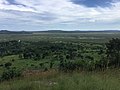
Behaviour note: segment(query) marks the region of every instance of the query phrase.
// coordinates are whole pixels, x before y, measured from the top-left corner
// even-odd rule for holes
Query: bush
[[[59,70],[67,72],[72,71],[78,68],[77,67],[77,66],[75,62],[69,62],[71,61],[66,62],[62,62],[61,60],[59,67]]]
[[[5,70],[2,74],[0,79],[2,80],[0,81],[8,80],[12,79],[16,77],[20,77],[21,75],[21,71],[20,71],[16,69],[9,69]]]
[[[4,64],[5,68],[9,68],[12,64],[13,63],[8,62]]]
[[[0,67],[3,67],[5,65],[1,64],[0,63]]]
[[[44,72],[47,71],[49,70],[47,69],[49,68],[45,67]]]
[[[16,60],[14,59],[10,60],[13,62]]]

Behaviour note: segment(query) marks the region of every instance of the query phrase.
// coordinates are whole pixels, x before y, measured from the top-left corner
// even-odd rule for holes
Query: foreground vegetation
[[[63,73],[53,71],[49,71],[42,73],[36,74],[38,75],[29,76],[22,78],[11,80],[8,82],[6,82],[6,81],[0,84],[0,90],[119,90],[120,88],[120,78],[119,74],[120,74],[119,70],[106,70],[108,71],[100,72],[85,72]]]

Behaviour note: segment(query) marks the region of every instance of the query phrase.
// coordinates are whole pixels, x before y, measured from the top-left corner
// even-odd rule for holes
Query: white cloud
[[[1,0],[0,3],[0,9],[3,10],[12,10],[23,11],[34,12],[34,10],[32,8],[23,6],[24,5],[14,5],[10,4],[5,0]]]
[[[7,4],[9,3],[5,0],[0,0],[0,11],[7,10],[13,10],[19,12],[18,14],[14,13],[9,13],[8,11],[7,15],[5,12],[0,12],[0,18],[5,18],[9,17],[18,19],[19,20],[26,20],[31,21],[37,23],[49,24],[54,23],[58,23],[65,22],[69,23],[70,22],[74,23],[91,22],[111,22],[115,21],[120,20],[120,2],[118,2],[112,3],[111,7],[99,7],[89,8],[82,5],[78,5],[71,2],[69,1],[71,0],[16,0],[14,1],[20,5]],[[47,19],[48,17],[48,21]],[[51,21],[50,19],[51,17]]]

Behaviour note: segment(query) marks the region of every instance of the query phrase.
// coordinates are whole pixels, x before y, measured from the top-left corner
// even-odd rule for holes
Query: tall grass
[[[9,81],[2,82],[0,85],[0,90],[120,90],[120,75],[119,70],[109,70],[111,71],[99,72],[86,72],[76,73],[78,72],[72,73],[58,73],[52,72],[54,73],[48,72],[46,74],[42,74],[35,76],[37,75],[22,78],[20,79],[16,79]],[[52,74],[49,74],[50,73]]]

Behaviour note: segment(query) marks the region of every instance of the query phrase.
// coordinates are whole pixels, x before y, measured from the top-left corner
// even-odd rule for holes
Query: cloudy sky
[[[119,29],[120,31],[120,0],[0,0],[0,29],[15,30],[37,30],[35,31],[44,30],[88,30],[114,30]]]

